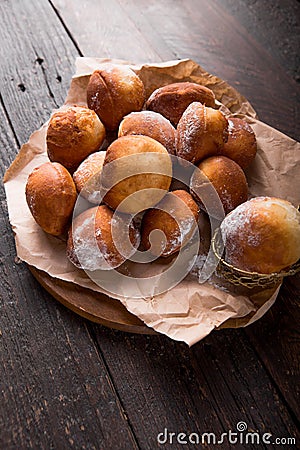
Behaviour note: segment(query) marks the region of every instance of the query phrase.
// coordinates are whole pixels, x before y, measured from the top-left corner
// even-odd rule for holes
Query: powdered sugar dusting
[[[235,256],[242,256],[243,252],[243,248],[240,244],[241,239],[246,240],[249,246],[256,247],[261,243],[261,237],[257,234],[253,232],[252,224],[254,223],[259,216],[258,212],[249,207],[249,202],[245,202],[239,206],[227,216],[225,218],[221,225],[222,237],[226,247],[226,256],[230,259]]]
[[[105,157],[105,151],[100,151],[94,153],[90,155],[83,161],[75,172],[74,171],[73,178],[77,189],[80,194],[85,198],[92,203],[98,204],[101,200],[101,174],[104,161]]]
[[[71,251],[68,252],[68,256],[73,263],[82,269],[92,271],[99,270],[108,270],[119,266],[134,253],[139,244],[140,238],[139,230],[134,225],[131,219],[129,223],[125,221],[123,216],[115,215],[111,216],[109,210],[105,205],[101,207],[90,209],[85,211],[75,219],[72,229],[72,242]]]
[[[195,228],[196,223],[195,219],[192,215],[184,219],[178,221],[178,226],[174,230],[171,236],[168,236],[167,245],[164,251],[164,256],[168,256],[180,249],[181,246],[187,243],[188,240],[191,236],[192,229]]]
[[[204,115],[201,119],[197,116],[198,108],[197,103],[192,103],[187,109],[183,115],[178,126],[177,131],[177,152],[178,156],[181,156],[188,160],[192,160],[194,152],[194,144],[199,137],[200,132],[204,131],[205,127],[206,126],[202,125],[206,123],[205,112],[205,107],[203,110]]]
[[[220,192],[219,192],[224,209],[224,210],[228,212],[233,210],[235,206],[232,196],[232,194],[230,193],[225,185],[224,185],[220,187]]]
[[[197,255],[196,259],[190,271],[190,275],[198,278],[199,273],[202,269],[206,260],[207,260],[207,255],[205,254],[201,254]]]
[[[139,135],[146,135],[158,141],[167,149],[170,154],[175,154],[175,130],[170,121],[158,113],[144,110],[146,111],[133,112],[126,116],[120,124],[119,132],[119,136],[134,134]]]
[[[102,232],[98,229],[95,234],[94,216],[94,215],[90,217],[85,219],[81,225],[73,227],[73,241],[74,251],[77,258],[80,264],[81,268],[92,271],[103,268],[103,269],[107,268],[107,263],[104,256],[103,252],[99,248],[96,241],[95,236],[99,237]]]
[[[248,263],[246,254],[250,251],[252,256],[264,242],[266,231],[261,232],[261,224],[271,222],[270,216],[272,207],[274,202],[278,203],[278,199],[274,199],[267,197],[256,197],[240,205],[227,216],[225,218],[221,225],[221,231],[223,240],[225,244],[226,253],[225,257],[228,262],[235,264],[242,261],[246,268]],[[284,207],[286,202],[282,201]],[[267,220],[263,220],[264,216]]]

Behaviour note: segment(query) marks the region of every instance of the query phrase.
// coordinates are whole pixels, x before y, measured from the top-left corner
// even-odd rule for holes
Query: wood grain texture
[[[300,5],[299,1],[282,0],[272,0],[272,2],[264,2],[257,0],[218,0],[221,6],[224,8],[240,22],[250,35],[260,42],[260,43],[284,69],[288,73],[293,77],[295,81],[300,82],[300,55],[299,51],[300,43]]]
[[[33,131],[41,126],[49,117],[52,111],[63,103],[70,83],[70,79],[74,70],[74,62],[78,52],[70,40],[63,27],[50,5],[47,1],[31,1],[13,0],[15,1],[0,2],[0,32],[1,48],[3,53],[2,62],[0,67],[1,95],[15,132],[20,143],[26,142]]]
[[[166,427],[172,432],[225,432],[241,420],[247,422],[249,429],[270,432],[275,436],[297,436],[299,393],[295,388],[299,374],[298,334],[299,310],[296,300],[299,296],[299,278],[294,278],[285,283],[278,302],[260,321],[245,330],[225,330],[213,333],[191,349],[163,336],[137,336],[115,331],[88,322],[63,307],[40,287],[23,264],[16,264],[13,238],[7,215],[4,193],[1,187],[0,303],[0,363],[1,367],[0,448],[11,450],[27,448],[157,449],[156,435]],[[80,2],[76,0],[30,1],[10,0],[0,3],[2,63],[0,69],[2,105],[0,109],[0,166],[3,173],[16,154],[18,144],[25,142],[32,131],[48,118],[51,110],[63,102],[74,68],[74,58],[79,54],[125,58],[136,62],[191,57],[211,71],[226,79],[252,101],[263,119],[290,135],[299,137],[297,86],[281,66],[237,18],[217,0],[152,2],[125,0]],[[183,448],[179,444],[163,446],[170,449]]]
[[[168,340],[161,336],[146,337],[125,335],[113,330],[106,331],[93,326],[94,333],[122,399],[123,404],[129,416],[135,435],[142,448],[148,450],[156,448],[156,436],[166,428],[170,431],[193,432],[199,433],[212,432],[219,436],[230,429],[234,430],[238,421],[246,421],[249,431],[269,432],[276,436],[297,436],[297,429],[257,356],[245,338],[242,330],[222,330],[209,336],[190,349],[185,345]],[[175,443],[165,447],[179,449],[183,447]],[[215,448],[233,448],[228,443]],[[249,448],[257,449],[256,444]],[[184,448],[196,448],[188,445]]]
[[[1,320],[0,325],[0,365],[1,369],[0,388],[0,449],[47,448],[72,448],[76,442],[76,448],[100,448],[110,443],[113,448],[119,448],[125,440],[128,449],[136,448],[136,443],[115,391],[104,363],[93,343],[85,321],[61,306],[36,282],[24,264],[16,264],[14,242],[9,222],[3,185],[0,191],[1,214],[0,219],[1,234],[0,263],[1,284],[0,293]],[[16,145],[4,113],[1,107],[0,112],[0,144],[3,151],[1,162],[1,176],[16,150]]]
[[[137,27],[147,35],[148,42],[154,48],[161,49],[165,59],[170,59],[176,57],[191,57],[212,71],[225,78],[244,94],[255,106],[255,97],[257,101],[256,106],[262,119],[270,123],[289,134],[299,138],[298,119],[298,110],[299,88],[280,64],[261,45],[255,38],[255,33],[250,34],[245,22],[240,24],[231,14],[231,9],[225,9],[224,2],[213,2],[195,1],[180,2],[166,1],[154,6],[152,2],[135,2],[131,0],[119,0],[119,4],[135,23]],[[281,376],[275,378],[281,388],[286,392],[285,384],[289,386],[289,381],[286,376],[291,361],[285,361],[286,350],[283,345],[280,351],[279,359],[284,361]],[[60,0],[55,0],[68,25],[75,32],[77,20],[70,9],[66,8],[67,3]],[[76,33],[81,47],[86,51],[91,51],[92,41],[87,40],[88,34],[82,27],[80,33]],[[264,341],[260,342],[256,340],[257,351],[264,357],[268,351],[268,346]],[[101,34],[101,14],[99,14],[95,25]],[[298,321],[299,313],[293,310],[293,315]],[[258,17],[261,10],[257,7],[255,11]],[[275,366],[269,370],[276,372]],[[290,398],[295,395],[290,391]],[[274,359],[270,358],[271,366]],[[276,32],[280,36],[280,29]],[[260,327],[261,320],[256,327]]]
[[[279,388],[282,396],[287,402],[294,417],[299,421],[300,413],[300,391],[299,384],[300,362],[300,353],[299,306],[300,276],[298,275],[285,280],[275,304],[262,320],[245,329],[247,335],[272,378]]]
[[[129,11],[121,6],[118,0],[89,0],[77,1],[53,0],[52,4],[63,19],[72,36],[76,36],[76,42],[85,56],[92,56],[113,58],[126,60],[134,63],[153,62],[163,60],[159,49],[155,50],[149,43],[147,34],[144,33],[135,22],[135,17],[131,15]]]
[[[75,284],[50,277],[47,273],[30,266],[29,269],[34,276],[45,289],[57,300],[68,308],[81,316],[90,320],[108,327],[131,333],[148,334],[155,334],[155,331],[148,327],[140,320],[135,316],[127,311],[125,307],[120,302],[105,295],[88,289],[84,289]]]
[[[24,264],[17,264],[13,236],[9,222],[4,190],[1,184],[0,193],[1,223],[0,270],[1,277],[0,298],[1,319],[0,324],[0,364],[1,368],[0,387],[0,449],[46,448],[65,449],[74,447],[95,449],[106,447],[109,443],[112,448],[127,448],[137,448],[136,442],[106,368],[91,338],[85,321],[60,305],[37,283]],[[0,139],[1,155],[0,164],[2,176],[17,152],[17,137],[22,140],[30,130],[29,126],[23,130],[25,120],[20,103],[15,104],[15,113],[8,117],[8,111],[12,111],[12,104],[8,103],[7,110],[0,106]],[[39,94],[40,101],[51,107],[51,100],[47,95],[47,87],[44,81]],[[26,76],[29,85],[33,86],[36,79],[35,71],[30,78],[31,66],[26,65],[28,72]],[[4,99],[14,99],[14,90],[5,85]],[[10,127],[11,123],[15,127],[15,136]],[[9,54],[13,57],[13,47]],[[56,21],[55,14],[52,20]]]
[[[133,0],[114,0],[110,8],[106,1],[83,2],[76,0],[53,0],[54,5],[63,17],[71,33],[75,35],[79,46],[87,57],[97,55],[111,57],[114,48],[113,56],[132,61],[133,54],[138,62],[188,58],[193,59],[211,73],[215,74],[227,81],[243,94],[255,108],[260,119],[292,137],[299,140],[300,136],[299,108],[300,88],[296,82],[242,24],[224,6],[220,0],[190,0],[183,2],[176,2],[169,0],[160,3],[143,0],[137,2]],[[277,34],[285,39],[284,30],[277,29]],[[90,11],[94,11],[94,19],[91,24],[89,19]],[[75,12],[82,8],[82,15]],[[107,50],[101,43],[107,42]],[[132,49],[132,41],[136,45]],[[123,29],[124,19],[126,25]]]

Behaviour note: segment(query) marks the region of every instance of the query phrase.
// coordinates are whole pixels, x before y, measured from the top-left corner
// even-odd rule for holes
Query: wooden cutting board
[[[57,300],[65,306],[81,316],[99,324],[119,330],[133,333],[146,334],[157,334],[154,330],[146,326],[142,321],[132,314],[128,312],[122,303],[105,295],[69,282],[54,278],[50,276],[45,272],[37,269],[33,266],[29,266],[30,271],[42,286]]]
[[[76,284],[51,277],[47,273],[29,265],[30,271],[37,280],[53,297],[69,309],[83,317],[92,321],[111,328],[131,333],[146,334],[153,335],[158,333],[143,323],[139,318],[128,312],[121,302],[106,295],[80,286]],[[259,307],[268,300],[275,291],[278,286],[274,286],[273,288],[259,292],[258,294],[250,295],[250,299]],[[236,318],[229,319],[215,329],[243,327],[252,314],[248,316],[243,318]]]

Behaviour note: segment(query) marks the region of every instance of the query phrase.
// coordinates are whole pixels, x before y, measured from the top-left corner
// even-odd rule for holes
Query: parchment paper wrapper
[[[157,87],[179,81],[191,81],[208,86],[215,92],[216,98],[224,105],[220,108],[226,113],[246,118],[255,131],[258,145],[258,153],[254,162],[246,173],[251,195],[275,196],[290,200],[296,207],[300,201],[300,179],[299,175],[300,157],[300,144],[258,120],[255,111],[246,99],[224,81],[206,72],[192,60],[182,60],[155,64],[130,65],[143,81],[148,95]],[[257,320],[268,310],[275,301],[279,288],[265,293],[261,296],[248,297],[225,291],[207,282],[200,285],[196,279],[185,279],[166,293],[150,298],[132,298],[127,293],[112,296],[119,299],[129,311],[139,317],[149,326],[173,339],[183,341],[191,345],[208,335],[214,328],[244,326]],[[65,240],[45,234],[32,218],[25,199],[25,186],[28,176],[33,169],[48,160],[45,142],[47,123],[42,128],[34,132],[27,143],[23,145],[15,160],[7,171],[4,179],[10,220],[15,236],[17,254],[20,259],[56,278],[72,282],[84,287],[107,294],[82,271],[75,268],[67,259],[65,253]],[[86,104],[86,88],[89,76],[102,62],[110,61],[120,63],[125,61],[90,58],[76,58],[76,73],[72,80],[70,89],[65,104]]]

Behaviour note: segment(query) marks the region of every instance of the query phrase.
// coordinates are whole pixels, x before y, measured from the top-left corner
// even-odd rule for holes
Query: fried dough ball
[[[72,225],[69,230],[67,245],[67,256],[72,263],[77,267],[87,270],[94,271],[99,269],[104,270],[109,270],[119,266],[134,253],[138,246],[140,241],[140,236],[139,232],[132,221],[128,222],[125,217],[119,214],[115,214],[112,210],[105,205],[101,205],[86,210],[75,218]]]
[[[145,95],[144,86],[141,80],[129,66],[106,63],[94,71],[90,77],[87,89],[87,101],[89,108],[95,111],[105,126],[107,130],[117,130],[120,123],[123,117],[133,111],[141,111],[145,100]]]
[[[86,157],[95,151],[99,150],[105,138],[105,129],[95,112],[87,108],[76,106],[72,106],[57,112],[52,115],[48,126],[46,139],[48,156],[51,162],[59,162],[70,171],[73,172]]]
[[[136,135],[121,136],[109,146],[106,152],[106,156],[104,161],[102,179],[103,185],[107,192],[104,198],[104,202],[112,208],[124,213],[134,214],[151,207],[160,201],[169,189],[172,177],[172,164],[170,156],[166,149],[158,142],[148,136]]]
[[[180,82],[174,83],[159,88],[154,91],[148,99],[145,106],[147,110],[151,110],[160,113],[176,126],[187,107],[193,102],[199,102],[209,107],[215,107],[215,95],[209,88],[192,82]]]
[[[245,120],[238,118],[228,118],[228,139],[221,150],[221,154],[233,160],[240,165],[241,169],[246,169],[251,163],[254,159],[257,151],[257,144],[255,134],[253,130],[249,124]]]
[[[207,157],[218,154],[227,140],[228,128],[228,122],[226,118],[220,111],[204,106],[198,102],[191,103],[183,114],[178,124],[177,131],[177,137],[176,152],[177,156],[193,163],[197,163]]]
[[[221,225],[221,229],[223,240],[225,244],[225,258],[227,262],[241,269],[248,271],[268,274],[288,268],[300,259],[300,212],[289,202],[278,198],[268,197],[256,197],[240,205],[225,218]]]
[[[248,200],[248,187],[246,178],[244,172],[237,163],[226,157],[222,156],[212,156],[202,161],[198,166],[198,168],[201,172],[200,174],[196,169],[191,179],[191,191],[196,199],[200,201],[203,209],[206,210],[205,206],[201,201],[201,197],[205,199],[205,204],[211,207],[214,201],[213,198],[207,198],[207,194],[208,190],[207,183],[211,183],[218,195],[224,209],[225,214],[227,214],[239,205]]]
[[[73,175],[73,179],[75,183],[78,192],[87,200],[92,203],[99,204],[101,201],[101,177],[102,169],[106,153],[105,151],[99,151],[101,152],[96,152],[87,157],[79,166]]]
[[[199,209],[196,203],[190,194],[183,190],[176,190],[178,191],[169,192],[154,209],[150,209],[144,214],[142,222],[141,242],[145,250],[150,250],[153,255],[167,257],[177,252],[189,242],[197,227],[197,223],[199,215]]]
[[[55,236],[59,236],[65,232],[72,214],[75,203],[77,197],[75,185],[70,174],[65,167],[58,163],[46,162],[32,171],[28,178],[26,186],[26,201],[33,217],[40,227],[46,232]]]
[[[175,147],[175,130],[171,123],[164,117],[160,114],[152,111],[143,111],[139,112],[133,112],[125,117],[120,124],[118,135],[120,137],[126,135],[143,135],[151,137],[159,142],[167,149],[170,154],[174,155],[176,150]]]

